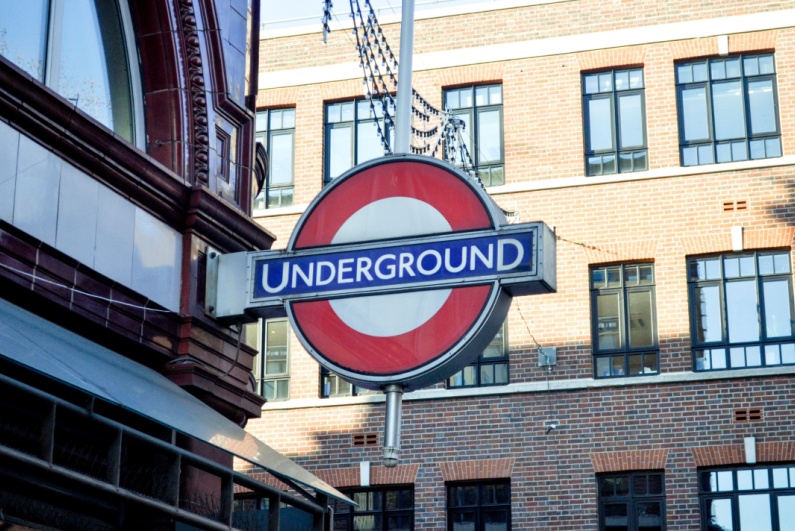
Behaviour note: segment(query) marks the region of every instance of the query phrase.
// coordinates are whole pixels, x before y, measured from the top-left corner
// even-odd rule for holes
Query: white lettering
[[[415,274],[411,268],[411,266],[414,261],[414,257],[409,253],[401,253],[399,256],[399,278],[403,278],[405,270],[409,276],[415,276]]]
[[[353,272],[353,267],[347,264],[353,264],[354,260],[353,258],[348,258],[339,260],[338,265],[338,269],[337,282],[341,284],[346,283],[353,283],[353,278],[345,278],[344,274]]]
[[[433,275],[441,269],[442,263],[442,259],[441,255],[438,251],[430,249],[425,251],[420,254],[417,260],[416,265],[418,272],[424,275]],[[431,256],[435,258],[435,266],[429,269],[425,269],[422,264],[423,260],[426,256]]]
[[[306,286],[313,286],[312,280],[314,275],[314,263],[310,262],[308,265],[308,270],[306,273],[300,269],[300,268],[297,264],[293,264],[292,273],[292,281],[291,285],[294,289],[297,285],[298,276],[299,276]]]
[[[375,272],[377,277],[384,280],[393,279],[396,274],[396,266],[393,264],[387,264],[385,267],[387,272],[385,274],[381,267],[384,261],[388,259],[394,261],[396,260],[396,256],[393,254],[385,254],[377,259],[375,263]]]
[[[524,257],[524,249],[522,245],[518,240],[511,238],[498,240],[498,260],[497,271],[504,271],[512,269],[521,263]],[[506,245],[511,245],[515,247],[517,251],[517,256],[514,261],[509,264],[505,264],[504,261],[505,252],[504,250]]]
[[[369,271],[372,265],[372,260],[367,257],[358,257],[356,264],[356,282],[361,282],[362,277],[364,277],[369,281],[373,281],[373,278]]]
[[[466,264],[467,260],[467,248],[463,247],[461,250],[461,261],[459,266],[453,267],[450,262],[451,254],[451,249],[445,249],[444,256],[445,268],[448,272],[455,273],[459,272],[463,270]]]
[[[289,277],[289,262],[285,262],[282,267],[282,276],[281,283],[275,287],[271,287],[268,282],[268,264],[263,264],[262,281],[262,287],[266,292],[271,293],[277,293],[281,291],[286,287]]]
[[[477,257],[483,264],[483,265],[490,269],[493,268],[493,244],[488,244],[488,258],[483,254],[480,249],[474,245],[470,246],[471,250],[470,265],[469,270],[474,271],[476,266],[475,262]]]
[[[335,267],[333,263],[326,261],[317,262],[316,275],[316,280],[315,285],[318,286],[326,285],[330,283],[334,280],[335,276]],[[324,268],[329,271],[328,278],[323,278],[323,270]]]

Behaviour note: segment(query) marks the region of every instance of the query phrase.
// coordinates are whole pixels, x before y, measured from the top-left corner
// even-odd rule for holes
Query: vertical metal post
[[[412,95],[412,68],[414,29],[414,0],[403,0],[402,5],[399,61],[398,76],[398,86],[396,102],[396,121],[395,144],[394,152],[406,154],[410,152]]]
[[[385,431],[383,453],[383,463],[385,467],[395,467],[398,463],[400,448],[400,439],[402,408],[402,403],[403,387],[399,385],[389,385],[384,390],[386,398]]]

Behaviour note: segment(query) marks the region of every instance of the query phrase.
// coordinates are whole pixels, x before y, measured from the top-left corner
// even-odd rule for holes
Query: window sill
[[[686,382],[686,383],[786,375],[795,375],[795,366],[780,366],[765,368],[742,369],[707,372],[688,372],[664,373],[654,376],[634,376],[605,379],[584,378],[516,383],[500,386],[448,390],[444,389],[427,389],[403,394],[403,402],[418,400],[436,400],[531,393],[543,393],[553,391],[564,391],[668,384]],[[385,399],[383,394],[324,399],[316,398],[298,399],[277,403],[266,403],[261,411],[295,409],[302,409],[383,403]]]
[[[577,176],[553,178],[534,181],[528,181],[487,188],[488,193],[493,196],[506,194],[605,184],[620,182],[627,182],[656,179],[729,172],[784,166],[795,166],[795,156],[790,155],[781,157],[748,161],[684,167],[673,167],[659,168],[641,172],[614,174],[603,176]]]

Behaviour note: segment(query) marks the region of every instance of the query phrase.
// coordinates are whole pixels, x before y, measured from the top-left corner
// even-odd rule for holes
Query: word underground
[[[532,250],[534,231],[500,236],[495,234],[447,241],[417,241],[394,247],[333,252],[332,246],[326,254],[296,254],[255,260],[254,299],[287,297],[332,292],[384,288],[406,285],[461,285],[512,274],[526,274],[532,271]]]

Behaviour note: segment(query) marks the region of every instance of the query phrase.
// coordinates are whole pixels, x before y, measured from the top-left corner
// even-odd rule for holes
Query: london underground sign
[[[399,155],[381,158],[356,167],[334,180],[309,206],[296,225],[286,250],[225,254],[210,262],[210,276],[218,275],[208,296],[213,316],[230,321],[287,314],[299,341],[320,364],[362,388],[378,389],[397,384],[406,391],[430,385],[447,378],[468,364],[483,351],[505,320],[512,296],[555,291],[555,237],[544,223],[508,224],[502,211],[476,182],[449,164],[427,157]]]

